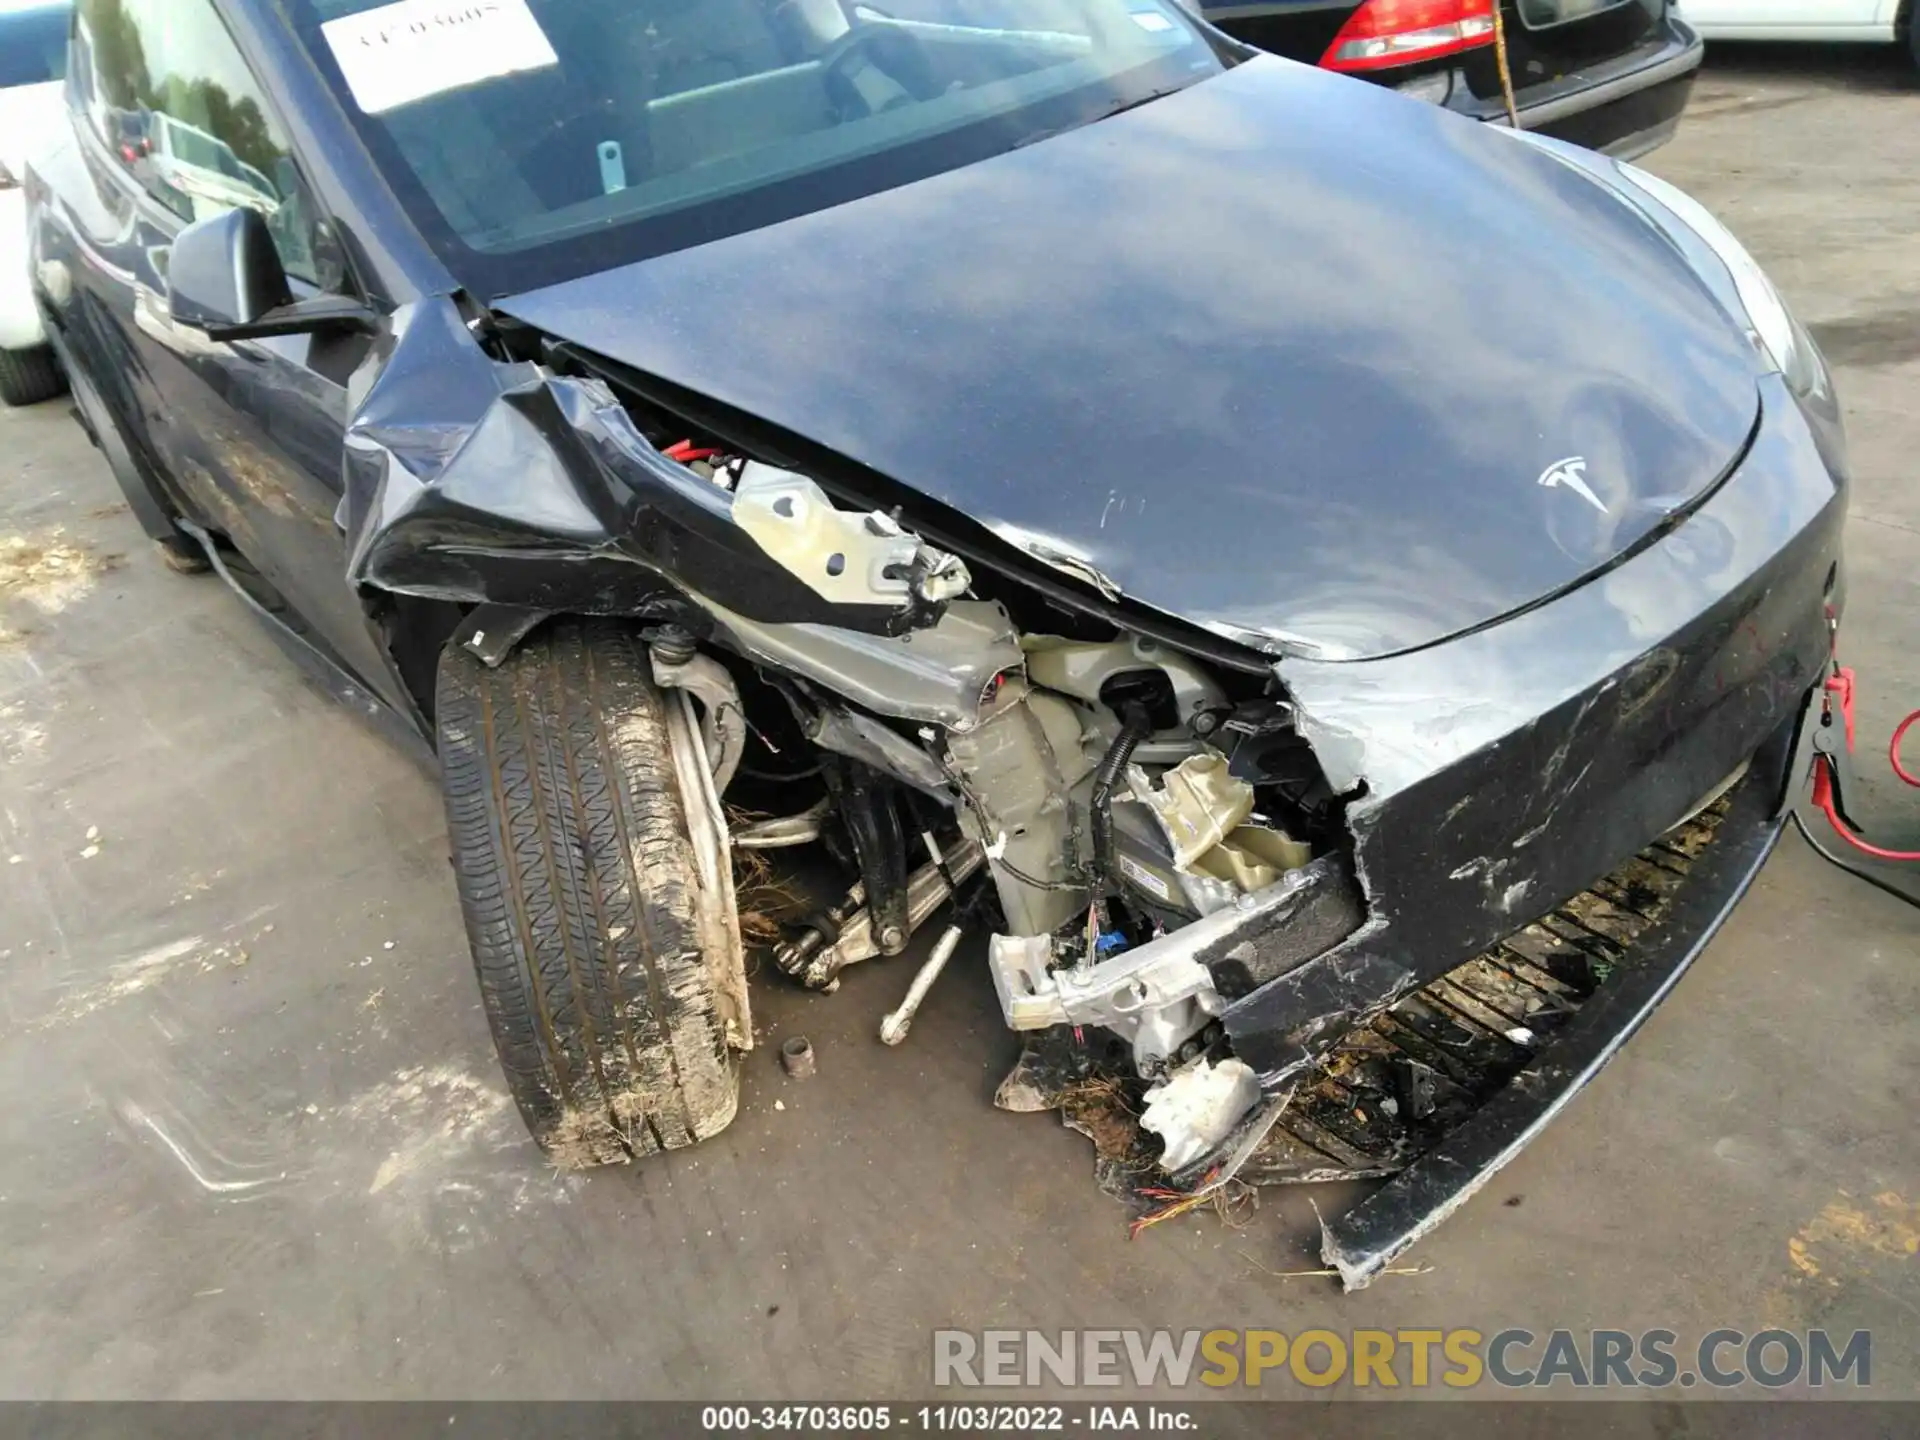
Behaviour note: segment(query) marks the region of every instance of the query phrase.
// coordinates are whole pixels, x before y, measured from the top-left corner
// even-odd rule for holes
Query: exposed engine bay
[[[967,931],[980,931],[1005,1020],[1015,1031],[1107,1032],[1116,1062],[1150,1085],[1143,1124],[1164,1138],[1166,1169],[1180,1170],[1218,1144],[1261,1095],[1255,1071],[1233,1055],[1217,1022],[1227,1001],[1259,983],[1244,955],[1203,956],[1202,944],[1255,912],[1294,901],[1310,883],[1343,877],[1341,804],[1321,775],[1274,680],[1215,674],[1205,662],[1151,636],[1101,627],[1007,585],[996,595],[957,557],[923,542],[888,513],[843,510],[809,477],[685,438],[661,451],[733,498],[733,519],[772,558],[830,603],[899,608],[898,634],[756,622],[706,601],[706,642],[742,676],[734,690],[711,689],[722,668],[706,660],[698,691],[720,788],[737,777],[791,812],[737,826],[733,846],[762,853],[822,840],[857,880],[837,902],[796,924],[773,952],[779,969],[806,985],[830,990],[846,965],[905,950],[912,935],[947,904],[953,917],[908,1005],[890,1015],[882,1037],[898,1044],[920,1000]],[[656,676],[671,685],[694,659],[688,629],[671,625],[653,633]],[[1357,891],[1347,890],[1348,932],[1362,920]],[[1314,931],[1322,949],[1343,935]]]

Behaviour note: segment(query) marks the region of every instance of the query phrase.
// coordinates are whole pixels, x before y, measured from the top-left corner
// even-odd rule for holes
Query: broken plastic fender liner
[[[899,608],[829,603],[773,559],[733,521],[728,493],[657,453],[602,381],[561,377],[530,363],[496,363],[477,346],[452,300],[440,296],[396,315],[393,343],[355,378],[356,407],[346,435],[344,493],[338,519],[347,535],[349,584],[460,602],[488,602],[584,614],[668,613],[688,591],[755,620],[823,623],[874,634],[899,628]]]

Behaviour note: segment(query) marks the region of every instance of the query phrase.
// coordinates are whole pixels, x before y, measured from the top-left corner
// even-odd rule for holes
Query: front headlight
[[[1762,269],[1742,245],[1704,206],[1676,187],[1639,167],[1543,135],[1492,127],[1524,141],[1599,180],[1637,208],[1679,248],[1731,317],[1745,329],[1758,349],[1798,395],[1830,401],[1830,382],[1825,364],[1811,338],[1791,314]]]
[[[1629,163],[1616,161],[1613,166],[1620,179],[1639,191],[1695,236],[1725,271],[1733,293],[1729,298],[1721,284],[1714,284],[1736,317],[1743,317],[1755,342],[1794,388],[1801,393],[1824,386],[1826,370],[1809,337],[1787,309],[1768,277],[1740,242],[1703,205],[1665,180]],[[1706,273],[1709,284],[1721,277]],[[1655,213],[1649,217],[1662,224],[1662,217]]]

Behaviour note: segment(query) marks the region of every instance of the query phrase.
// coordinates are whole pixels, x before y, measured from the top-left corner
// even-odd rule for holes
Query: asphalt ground
[[[748,1063],[740,1119],[716,1142],[589,1177],[552,1171],[525,1135],[496,1072],[453,897],[439,795],[432,775],[312,687],[218,581],[168,574],[147,549],[99,460],[59,403],[0,414],[0,1290],[0,1395],[12,1397],[913,1397],[928,1394],[935,1328],[1508,1327],[1873,1330],[1875,1395],[1919,1395],[1920,1145],[1914,1137],[1920,914],[1828,868],[1791,836],[1707,954],[1626,1052],[1483,1194],[1368,1292],[1343,1298],[1318,1265],[1309,1192],[1270,1190],[1238,1229],[1207,1212],[1127,1240],[1124,1214],[1092,1186],[1089,1143],[1049,1117],[997,1113],[989,1097],[1015,1050],[979,968],[954,965],[898,1051],[874,1038],[911,974],[905,961],[861,966],[831,998],[755,983],[765,1045]],[[1846,652],[1861,674],[1862,749],[1872,752],[1920,697],[1920,501],[1911,478],[1920,424],[1920,84],[1897,55],[1796,48],[1732,51],[1711,61],[1678,139],[1646,163],[1699,196],[1745,239],[1836,362],[1856,469]],[[1870,762],[1862,812],[1895,817],[1920,803]],[[820,1073],[805,1082],[783,1076],[773,1051],[795,1032],[812,1038]]]

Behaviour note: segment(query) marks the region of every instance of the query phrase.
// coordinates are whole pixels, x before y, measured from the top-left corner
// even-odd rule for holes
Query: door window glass
[[[1528,29],[1539,30],[1579,21],[1600,13],[1636,3],[1644,3],[1644,0],[1518,0],[1518,10],[1523,22]]]
[[[314,213],[285,139],[260,88],[209,0],[78,0],[73,53],[76,66],[84,59],[91,74],[75,85],[101,138],[144,188],[186,221],[196,221],[244,205],[264,215],[288,273],[311,282],[315,279],[311,239]]]

